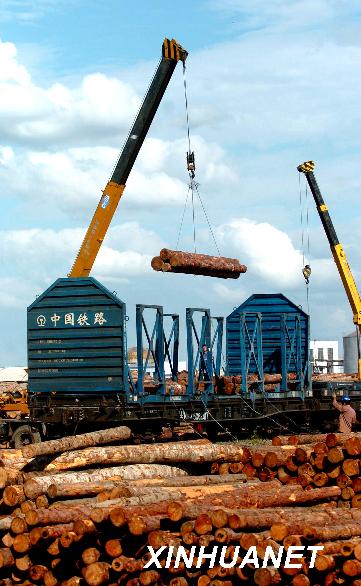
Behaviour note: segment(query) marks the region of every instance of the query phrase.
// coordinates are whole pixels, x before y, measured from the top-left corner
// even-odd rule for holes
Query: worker
[[[200,366],[201,376],[200,378],[205,381],[210,381],[210,375],[208,371],[208,361],[209,353],[208,355],[209,350],[206,344],[203,344],[202,349],[202,351],[200,357]]]
[[[352,433],[352,427],[356,422],[356,412],[352,407],[350,402],[350,398],[346,396],[342,397],[341,402],[337,402],[336,398],[336,394],[333,394],[333,406],[340,412],[339,421],[339,433]]]
[[[309,284],[309,280],[311,273],[311,269],[310,265],[306,264],[304,268],[302,270],[303,275],[305,279],[306,284],[308,285]]]

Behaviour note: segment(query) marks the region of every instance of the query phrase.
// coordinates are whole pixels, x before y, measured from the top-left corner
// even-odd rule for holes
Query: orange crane
[[[125,188],[126,182],[166,89],[179,60],[185,63],[188,53],[174,40],[165,39],[162,48],[162,57],[153,78],[118,160],[111,177],[104,190],[71,270],[68,276],[75,278],[88,277],[91,271],[97,255],[118,205],[120,199]]]

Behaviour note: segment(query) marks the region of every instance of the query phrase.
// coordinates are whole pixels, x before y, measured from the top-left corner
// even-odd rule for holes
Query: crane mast
[[[165,39],[162,48],[162,57],[147,92],[118,160],[111,177],[104,190],[71,270],[68,276],[75,278],[87,277],[90,273],[101,245],[103,241],[125,187],[129,175],[166,89],[179,60],[185,63],[188,53],[174,40]]]
[[[316,204],[317,210],[320,218],[329,243],[333,257],[339,273],[347,296],[353,313],[353,320],[358,329],[358,378],[361,382],[361,362],[359,342],[359,337],[361,330],[361,299],[353,276],[347,260],[345,252],[342,245],[339,241],[332,221],[313,172],[316,164],[312,161],[302,163],[297,167],[298,171],[305,174],[307,181]]]

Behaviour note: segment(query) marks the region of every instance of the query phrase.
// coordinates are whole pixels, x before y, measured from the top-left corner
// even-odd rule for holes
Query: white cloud
[[[359,142],[361,119],[358,97],[361,49],[359,35],[347,14],[359,5],[335,0],[256,2],[225,0],[217,3],[223,18],[232,18],[234,28],[225,30],[229,41],[191,53],[187,65],[192,147],[196,152],[197,176],[211,222],[219,227],[216,231],[225,255],[236,256],[248,266],[248,272],[235,283],[211,281],[187,277],[150,275],[149,260],[166,242],[176,240],[178,220],[187,190],[185,156],[187,145],[182,100],[181,74],[175,74],[131,174],[119,208],[124,224],[112,226],[94,268],[95,275],[123,283],[132,301],[138,292],[154,303],[168,298],[182,306],[205,302],[221,315],[253,292],[283,292],[303,303],[302,256],[294,238],[298,224],[296,164],[312,157],[316,158],[321,189],[327,195],[341,240],[350,246],[351,265],[355,276],[361,273],[358,251],[358,197],[361,187],[359,172]],[[156,59],[125,72],[107,75],[96,71],[74,80],[59,80],[49,87],[37,73],[33,78],[20,61],[13,43],[0,43],[0,168],[2,223],[18,229],[2,231],[0,249],[4,279],[25,278],[38,293],[57,277],[66,275],[130,126],[146,85],[144,71],[150,76]],[[327,246],[322,244],[324,236],[317,215],[313,214],[310,227],[320,236],[311,257],[311,293],[322,308],[313,312],[314,327],[336,334],[351,322],[347,300]],[[205,223],[197,209],[196,219],[198,236]],[[11,303],[4,286],[0,290],[6,303]],[[337,309],[338,321],[328,319]]]
[[[220,300],[231,303],[235,303],[239,304],[241,299],[247,296],[245,288],[240,285],[237,280],[237,284],[233,286],[233,287],[220,282],[216,282],[213,286],[213,290],[218,298]],[[241,275],[240,279],[247,277]]]
[[[0,277],[0,306],[6,308],[14,308],[24,310],[24,308],[31,297],[33,285],[30,279],[20,279],[17,277]]]
[[[84,236],[84,229],[77,229],[49,230],[36,229],[26,230],[13,230],[0,232],[0,258],[7,258],[11,257],[13,270],[25,279],[34,284],[41,285],[59,277],[65,277],[70,270]],[[150,231],[144,230],[134,222],[112,227],[109,233],[109,237],[100,250],[92,272],[96,277],[100,275],[117,278],[127,278],[153,273],[150,264],[152,256],[158,253],[163,244],[157,235]]]
[[[222,249],[236,250],[239,255],[241,263],[248,264],[248,279],[253,274],[260,276],[271,282],[277,283],[281,286],[296,287],[300,285],[300,268],[302,268],[302,254],[295,249],[289,236],[285,233],[266,222],[258,223],[245,218],[231,220],[228,224],[221,225],[217,230],[217,237],[222,244]]]
[[[140,99],[129,84],[114,77],[108,77],[100,73],[95,73],[84,76],[78,87],[70,88],[58,83],[46,88],[38,86],[33,82],[25,67],[18,63],[16,47],[11,43],[0,42],[0,129],[3,137],[25,144],[41,145],[60,144],[64,142],[82,144],[93,142],[95,137],[99,142],[111,136],[113,140],[124,134],[132,117],[140,106]]]

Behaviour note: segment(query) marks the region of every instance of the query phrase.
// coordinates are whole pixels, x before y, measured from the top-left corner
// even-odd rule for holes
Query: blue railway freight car
[[[231,375],[231,381],[222,373],[223,317],[213,317],[209,308],[186,308],[186,326],[188,367],[187,384],[178,374],[178,356],[180,332],[180,320],[178,314],[164,312],[162,306],[136,305],[137,369],[130,372],[126,353],[126,305],[93,278],[59,279],[34,301],[28,309],[28,358],[29,368],[28,401],[29,413],[19,420],[1,420],[0,436],[10,437],[13,446],[45,438],[126,423],[137,437],[163,437],[164,425],[172,427],[183,420],[189,420],[215,438],[218,433],[247,434],[257,427],[265,431],[289,428],[295,430],[306,423],[313,430],[332,417],[327,389],[314,390],[313,396],[306,392],[310,387],[310,373],[308,363],[309,339],[309,319],[306,313],[282,295],[253,295],[228,316],[226,324],[226,375]],[[276,374],[278,388],[269,388],[267,378]],[[149,377],[148,368],[151,361],[155,372]],[[166,362],[172,375],[167,378],[165,374]],[[233,375],[241,375],[236,382]]]
[[[296,389],[302,393],[310,389],[309,348],[309,316],[298,306],[281,294],[254,294],[232,312],[226,319],[226,354],[227,360],[226,369],[228,375],[242,375],[242,392],[248,391],[247,382],[252,379],[254,388],[263,392],[265,388],[265,377],[268,373],[281,375],[278,390],[283,391],[289,390],[291,381],[292,388]]]
[[[60,393],[117,393],[126,391],[128,382],[124,325],[125,315],[125,304],[93,278],[74,279],[60,278],[33,302],[28,309],[28,358],[29,392],[34,393]]]

